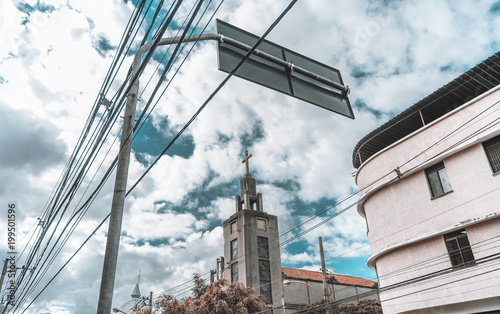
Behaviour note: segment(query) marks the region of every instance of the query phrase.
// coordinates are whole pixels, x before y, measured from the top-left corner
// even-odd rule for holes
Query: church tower
[[[256,179],[252,177],[249,171],[249,158],[253,156],[245,150],[245,159],[241,162],[246,164],[246,172],[240,182],[241,195],[235,196],[235,213],[223,222],[224,245],[225,275],[230,281],[243,282],[245,286],[255,288],[255,293],[264,295],[268,304],[274,307],[280,307],[283,295],[282,274],[279,241],[278,222],[276,216],[268,214],[264,210],[261,192],[257,194]]]

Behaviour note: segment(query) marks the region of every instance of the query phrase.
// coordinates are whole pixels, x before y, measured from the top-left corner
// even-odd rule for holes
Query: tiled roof
[[[320,272],[304,270],[299,269],[285,268],[283,266],[282,271],[284,276],[282,277],[286,278],[304,280],[322,282],[322,273]],[[366,287],[372,287],[376,283],[370,280],[361,278],[342,275],[334,274],[327,274],[328,279],[333,276],[335,277],[339,284],[359,286]]]

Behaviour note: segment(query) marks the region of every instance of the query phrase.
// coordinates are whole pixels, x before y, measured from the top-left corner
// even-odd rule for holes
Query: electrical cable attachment
[[[396,172],[397,176],[399,179],[403,177],[403,175],[400,171],[399,165],[398,167],[395,167],[397,168],[393,170]]]

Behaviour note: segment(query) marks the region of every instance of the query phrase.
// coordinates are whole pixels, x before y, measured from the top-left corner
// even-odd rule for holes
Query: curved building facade
[[[377,271],[380,288],[380,297],[384,313],[480,313],[500,310],[500,54],[497,53],[419,102],[369,134],[358,143],[353,153],[353,165],[357,168],[356,183],[361,193],[358,212],[366,221],[371,252],[367,265]]]

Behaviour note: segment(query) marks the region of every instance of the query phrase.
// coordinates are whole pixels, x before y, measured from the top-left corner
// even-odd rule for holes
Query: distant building
[[[353,166],[357,168],[356,179],[361,195],[357,212],[366,219],[371,252],[367,265],[377,271],[380,287],[380,297],[384,313],[481,313],[500,310],[500,92],[500,52],[492,56],[415,104],[366,136],[356,146],[353,153]]]
[[[240,181],[241,195],[235,196],[235,213],[223,222],[224,244],[224,257],[218,260],[224,274],[227,279],[244,283],[248,287],[255,287],[255,293],[264,295],[268,304],[275,309],[273,313],[282,313],[279,309],[286,307],[286,313],[292,313],[293,309],[321,301],[323,288],[321,273],[310,271],[287,268],[282,268],[281,263],[278,224],[278,217],[265,212],[261,193],[257,193],[256,179],[252,177],[249,171],[248,160],[252,155],[247,152],[243,161],[246,165],[246,173]],[[331,288],[336,301],[351,303],[356,303],[363,298],[378,299],[376,282],[360,278],[338,275],[328,275],[332,283],[328,285]]]
[[[320,272],[299,269],[285,268],[283,266],[282,270],[284,286],[284,297],[286,309],[294,309],[319,302],[323,299],[323,291],[322,273]],[[378,299],[377,286],[377,282],[361,278],[335,274],[327,274],[330,299],[333,302],[338,301],[342,303],[352,303],[356,304],[363,299]]]
[[[128,301],[118,308],[117,309],[113,309],[113,312],[120,313],[124,313],[131,314],[135,313],[134,308],[143,305],[141,301],[141,293],[139,287],[139,283],[140,279],[138,277],[138,280],[132,292],[131,296],[131,300]]]
[[[246,167],[246,172],[240,183],[241,195],[235,197],[236,213],[223,222],[224,244],[224,259],[227,264],[225,275],[231,281],[242,282],[245,286],[255,288],[257,294],[263,294],[267,303],[274,307],[278,307],[282,305],[283,288],[281,280],[281,264],[278,225],[277,217],[264,212],[261,192],[257,194],[256,179],[252,177],[249,171],[248,159],[253,155],[246,153],[245,161]]]

